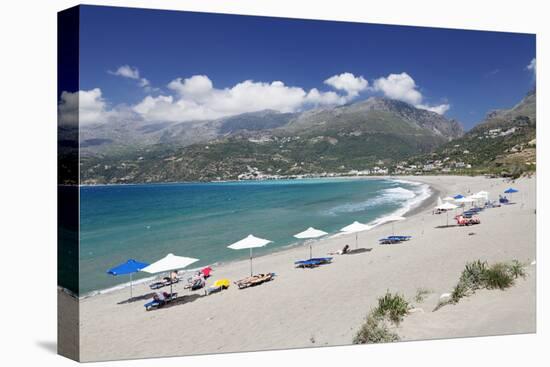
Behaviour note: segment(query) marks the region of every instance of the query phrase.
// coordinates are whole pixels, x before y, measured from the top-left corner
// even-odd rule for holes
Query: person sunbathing
[[[327,253],[330,255],[341,255],[349,253],[350,249],[350,247],[347,243],[342,249],[337,251],[338,252]]]
[[[153,297],[154,301],[158,302],[159,303],[164,303],[166,299],[166,297],[164,293],[162,292],[156,292]]]

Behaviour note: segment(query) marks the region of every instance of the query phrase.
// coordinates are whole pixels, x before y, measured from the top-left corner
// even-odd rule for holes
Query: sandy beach
[[[395,224],[395,234],[412,235],[412,240],[398,245],[378,245],[378,239],[391,233],[391,225],[387,224],[359,234],[359,247],[372,250],[355,254],[335,256],[332,264],[312,269],[294,269],[293,261],[309,257],[309,247],[298,246],[254,259],[255,273],[273,272],[277,274],[275,280],[252,288],[241,290],[234,286],[220,293],[204,296],[204,291],[188,292],[181,283],[174,287],[180,298],[176,303],[147,313],[143,306],[152,293],[145,283],[135,286],[133,295],[146,295],[141,299],[122,304],[129,296],[129,289],[124,289],[83,299],[80,303],[80,361],[105,360],[327,346],[351,344],[354,335],[363,322],[367,313],[387,290],[401,293],[415,305],[417,312],[411,313],[396,330],[402,340],[411,340],[535,332],[535,266],[531,265],[536,256],[536,178],[522,178],[512,184],[502,179],[475,177],[434,176],[402,178],[427,183],[442,196],[487,190],[494,201],[510,185],[520,190],[513,198],[516,204],[485,210],[480,214],[481,224],[474,226],[440,228],[446,224],[445,215],[432,215],[435,197],[407,215],[407,220]],[[527,264],[528,277],[517,281],[515,286],[505,291],[481,291],[457,304],[432,312],[442,293],[450,292],[466,263],[478,259],[494,262],[516,259]],[[207,286],[219,278],[240,279],[249,274],[249,261],[245,260],[216,266]],[[313,244],[313,256],[322,256],[342,248],[345,243],[355,248],[355,234],[324,239]],[[431,293],[420,304],[412,301],[418,288],[428,289]]]

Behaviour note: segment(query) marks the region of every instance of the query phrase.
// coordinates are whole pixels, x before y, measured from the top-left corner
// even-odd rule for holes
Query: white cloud
[[[133,67],[129,65],[121,65],[117,70],[113,71],[109,71],[110,74],[122,77],[139,81],[139,86],[148,89],[150,88],[150,83],[148,79],[140,77],[140,73],[138,67]]]
[[[139,119],[140,117],[132,110],[125,105],[121,105],[111,108],[103,97],[101,89],[95,88],[90,90],[83,90],[76,92],[62,92],[60,101],[58,105],[58,116],[59,124],[63,126],[69,126],[99,124],[114,122],[131,119]]]
[[[115,71],[110,71],[108,72],[114,75],[132,79],[136,79],[136,80],[140,78],[139,70],[137,68],[129,66],[130,65],[122,65]]]
[[[342,90],[346,92],[350,97],[355,97],[363,90],[367,89],[368,85],[368,81],[361,76],[356,77],[351,73],[348,72],[337,75],[335,75],[325,80],[324,83],[338,90]]]
[[[120,105],[113,108],[109,107],[99,88],[73,93],[63,92],[59,106],[59,118],[62,123],[79,119],[81,124],[102,123],[124,119],[141,119],[145,121],[162,121],[179,122],[214,119],[244,113],[270,109],[282,112],[295,112],[318,106],[334,106],[344,104],[357,97],[362,91],[371,90],[382,92],[387,97],[404,101],[423,109],[443,114],[450,108],[449,104],[431,106],[423,102],[423,96],[417,89],[415,82],[407,73],[391,74],[387,77],[376,79],[373,88],[369,87],[368,81],[361,76],[357,77],[350,73],[344,73],[327,78],[324,83],[336,89],[336,91],[321,91],[316,88],[306,90],[300,87],[285,85],[282,81],[264,82],[246,80],[227,88],[217,89],[207,75],[194,75],[188,78],[176,78],[167,85],[169,93],[147,96],[138,103],[131,106]],[[138,69],[125,65],[110,73],[140,81],[140,85],[150,92],[159,90],[151,88],[148,80],[140,76]]]
[[[374,85],[375,90],[383,92],[387,97],[403,101],[413,105],[421,104],[422,96],[420,92],[416,89],[417,87],[414,80],[406,73],[404,72],[400,74],[391,74],[384,78],[384,77],[375,80]]]
[[[439,114],[443,114],[450,109],[450,104],[444,104],[432,106],[423,103],[423,96],[420,91],[418,91],[417,86],[413,78],[403,71],[401,74],[391,74],[386,77],[382,77],[374,81],[374,90],[382,92],[386,97],[402,101],[410,104],[418,108],[428,110]]]
[[[61,100],[58,106],[59,122],[62,125],[90,124],[91,123],[104,122],[108,115],[105,101],[102,97],[102,91],[98,88],[87,91],[81,91],[72,93],[64,91],[61,95]]]
[[[450,108],[450,104],[443,104],[434,106],[430,106],[421,104],[417,105],[415,107],[437,113],[438,114],[442,115],[447,112]]]
[[[533,58],[529,64],[526,66],[527,70],[532,71],[535,75],[536,73],[536,58]]]
[[[148,120],[183,121],[206,119],[212,119],[249,112],[271,109],[281,112],[294,112],[311,106],[328,105],[338,105],[346,103],[350,97],[340,95],[334,91],[323,92],[314,88],[306,92],[303,88],[285,85],[282,81],[264,82],[258,82],[251,80],[245,80],[229,88],[219,89],[215,88],[212,81],[206,75],[195,75],[188,78],[176,78],[168,84],[168,88],[175,92],[175,97],[171,96],[145,97],[133,110]]]

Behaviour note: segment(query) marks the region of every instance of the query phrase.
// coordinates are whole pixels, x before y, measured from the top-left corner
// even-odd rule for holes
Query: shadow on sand
[[[190,295],[186,295],[178,297],[172,301],[166,304],[161,307],[151,309],[149,312],[162,309],[165,309],[193,302],[205,296],[204,294],[192,294]]]
[[[458,225],[456,224],[448,224],[450,225],[445,225],[435,226],[434,228],[438,229],[442,229],[458,227]]]
[[[346,255],[350,255],[359,254],[372,251],[372,248],[358,248],[356,249],[350,250],[350,251],[346,253]]]
[[[132,303],[134,302],[146,300],[151,298],[154,296],[155,292],[151,292],[146,294],[130,298],[126,300],[118,302],[117,304],[121,305],[124,304]]]

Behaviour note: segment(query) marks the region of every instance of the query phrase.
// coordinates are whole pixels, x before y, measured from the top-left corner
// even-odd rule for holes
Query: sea
[[[250,234],[274,241],[263,248],[255,249],[254,255],[258,256],[302,243],[292,236],[312,226],[335,236],[342,227],[357,221],[374,226],[382,224],[389,215],[405,215],[431,196],[429,185],[396,179],[368,178],[328,178],[324,179],[307,179],[227,182],[81,186],[80,191],[80,296],[88,296],[128,286],[129,277],[108,275],[107,270],[129,259],[152,263],[169,253],[201,259],[191,267],[198,268],[248,258],[249,254],[246,250],[236,251],[226,247]],[[151,279],[151,274],[137,273],[133,281],[144,282]]]

